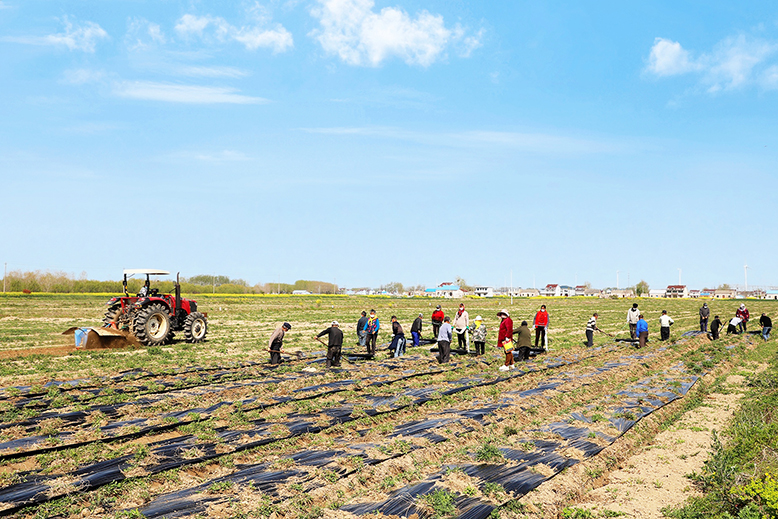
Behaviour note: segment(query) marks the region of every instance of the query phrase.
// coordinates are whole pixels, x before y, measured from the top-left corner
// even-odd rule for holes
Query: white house
[[[536,289],[532,288],[526,288],[524,289],[520,289],[519,293],[519,297],[539,297],[540,295],[540,291]]]
[[[570,297],[576,295],[575,292],[575,288],[571,286],[565,285],[560,285],[559,289],[560,293],[560,296],[565,297]]]
[[[306,290],[294,290],[292,293],[292,295],[309,295],[312,293]]]
[[[430,297],[456,298],[460,298],[464,297],[464,293],[458,285],[448,284],[443,284],[435,288],[426,289],[425,294]]]
[[[713,296],[717,299],[731,299],[736,297],[736,291],[729,289],[716,289]]]
[[[481,297],[494,297],[494,291],[493,287],[483,286],[475,286],[473,290],[474,295]]]
[[[586,290],[585,288],[583,295],[586,297],[600,297],[602,291],[598,289],[588,288]]]
[[[545,288],[541,290],[541,295],[548,297],[557,297],[561,296],[561,289],[560,285],[556,284],[548,284]]]
[[[763,299],[776,300],[778,300],[778,290],[774,289],[767,289],[764,294]]]
[[[611,298],[612,297],[623,298],[629,298],[634,297],[634,293],[632,289],[613,289],[610,293]]]
[[[689,298],[689,293],[686,285],[669,285],[666,290],[666,296],[664,297],[671,298]]]
[[[649,292],[649,297],[652,298],[662,298],[666,297],[666,290],[660,289],[650,289]]]

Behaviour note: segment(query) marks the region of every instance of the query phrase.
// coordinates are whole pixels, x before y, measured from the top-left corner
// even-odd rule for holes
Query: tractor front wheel
[[[204,341],[207,333],[207,320],[204,314],[200,312],[191,312],[186,318],[184,324],[184,331],[185,341],[188,343],[198,343]]]
[[[172,329],[169,315],[167,310],[162,304],[153,304],[139,311],[134,321],[133,330],[135,336],[144,346],[156,346],[164,344],[170,335],[172,335]]]

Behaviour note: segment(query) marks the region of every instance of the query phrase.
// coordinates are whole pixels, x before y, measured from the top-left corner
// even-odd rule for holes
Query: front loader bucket
[[[73,327],[63,332],[63,335],[74,335],[76,349],[86,349],[121,348],[131,346],[139,346],[141,345],[134,336],[124,331],[104,327],[100,328],[96,327]]]

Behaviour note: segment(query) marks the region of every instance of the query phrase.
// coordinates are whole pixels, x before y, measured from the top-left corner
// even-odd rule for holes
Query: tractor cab
[[[128,284],[128,278],[131,278],[136,275],[145,275],[146,279],[145,283],[137,295],[137,297],[158,297],[160,291],[156,288],[152,289],[150,287],[150,276],[155,275],[169,275],[171,272],[155,269],[123,269],[123,291],[126,297],[130,297],[127,286]]]

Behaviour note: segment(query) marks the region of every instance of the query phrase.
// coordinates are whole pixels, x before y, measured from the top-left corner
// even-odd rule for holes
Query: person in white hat
[[[746,304],[741,304],[739,308],[736,312],[736,317],[740,318],[741,320],[738,326],[740,333],[745,333],[747,330],[747,323],[749,319],[750,315],[748,310],[745,305]]]
[[[487,333],[487,328],[483,320],[482,316],[478,315],[474,321],[474,328],[472,336],[477,356],[484,355],[485,353],[485,345]]]
[[[321,341],[321,336],[328,335],[326,367],[340,367],[341,359],[341,352],[343,341],[343,333],[339,326],[338,321],[333,320],[330,327],[326,329],[317,335],[316,339]]]

